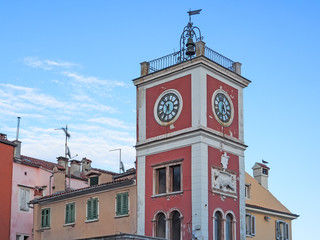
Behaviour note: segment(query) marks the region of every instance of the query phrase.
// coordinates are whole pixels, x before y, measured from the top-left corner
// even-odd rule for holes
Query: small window
[[[129,211],[128,193],[129,192],[123,192],[125,193],[120,193],[116,195],[116,214],[117,216],[128,215]]]
[[[245,187],[245,198],[250,199],[250,194],[251,186],[246,184]]]
[[[248,214],[246,214],[246,235],[249,236],[255,236],[255,216]]]
[[[29,212],[28,202],[30,201],[30,189],[26,188],[20,187],[19,193],[20,197],[19,202],[19,207],[20,211]]]
[[[156,181],[154,185],[155,187],[155,194],[162,194],[174,192],[178,192],[182,190],[181,181],[182,177],[181,176],[182,170],[182,166],[181,164],[169,165],[168,163],[168,165],[160,167],[161,168],[156,168],[154,172],[155,174],[155,181]]]
[[[180,213],[178,211],[174,211],[171,216],[171,239],[174,240],[180,240],[181,236],[181,220]]]
[[[266,168],[262,168],[262,172],[264,175],[268,175],[268,169]]]
[[[16,240],[28,240],[29,238],[29,236],[21,234],[17,234],[16,236]]]
[[[46,209],[42,209],[41,212],[41,228],[46,228],[50,227],[50,213],[51,209],[49,208],[44,208]]]
[[[157,184],[157,194],[166,193],[166,168],[160,168],[156,170]]]
[[[276,222],[276,239],[279,240],[289,240],[289,224],[283,221],[279,220],[277,221]]]
[[[227,214],[226,219],[226,240],[231,240],[235,239],[233,237],[233,216],[231,214]]]
[[[98,218],[99,207],[98,204],[98,198],[91,198],[87,200],[87,220],[89,221],[93,220],[97,220]]]
[[[166,222],[165,215],[163,213],[159,213],[156,218],[156,237],[166,238]]]
[[[95,177],[91,177],[90,180],[90,186],[98,185],[98,176],[93,176]]]
[[[75,222],[75,203],[68,203],[67,205],[66,203],[65,214],[65,224],[75,223],[73,222]]]
[[[214,238],[215,236],[214,240],[222,240],[222,216],[221,212],[217,211],[214,216]]]

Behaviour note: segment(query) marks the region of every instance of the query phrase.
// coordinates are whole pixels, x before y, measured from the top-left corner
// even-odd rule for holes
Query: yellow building
[[[273,195],[268,189],[268,185],[269,167],[261,163],[256,163],[253,167],[253,177],[246,173],[245,180],[246,211],[246,239],[249,240],[292,240],[292,226],[291,222],[299,216],[292,213],[278,200]]]

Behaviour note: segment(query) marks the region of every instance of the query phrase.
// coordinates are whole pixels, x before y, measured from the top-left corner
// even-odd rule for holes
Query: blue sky
[[[165,1],[30,1],[0,1],[0,132],[7,133],[10,140],[15,139],[17,116],[21,117],[20,137],[23,154],[55,162],[57,156],[64,154],[64,141],[63,132],[53,130],[68,125],[71,134],[70,147],[72,155],[79,154],[78,160],[84,157],[92,159],[95,167],[118,171],[118,154],[108,150],[122,148],[122,158],[126,168],[132,167],[135,156],[135,89],[131,80],[140,76],[140,62],[153,60],[179,49],[180,35],[189,18],[186,12],[190,9],[203,9],[201,14],[193,17],[194,24],[200,28],[207,46],[235,61],[242,62],[242,75],[252,81],[244,93],[245,143],[249,146],[246,152],[246,169],[251,175],[254,163],[263,159],[270,162],[269,190],[292,212],[301,215],[294,223],[293,239],[314,239],[317,233],[320,195],[318,173],[320,167],[318,154],[320,130],[318,123],[320,113],[318,100],[320,83],[318,74],[320,49],[319,17],[320,5],[319,1],[257,1],[251,0]]]

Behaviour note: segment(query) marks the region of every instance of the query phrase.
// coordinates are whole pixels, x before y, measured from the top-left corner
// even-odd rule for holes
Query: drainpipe
[[[49,195],[51,195],[52,188],[51,187],[52,177],[54,176],[53,172],[52,174],[49,178]]]

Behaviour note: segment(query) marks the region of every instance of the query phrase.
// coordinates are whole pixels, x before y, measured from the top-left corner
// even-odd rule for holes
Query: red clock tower
[[[245,239],[245,209],[244,182],[245,178],[244,161],[244,152],[246,148],[243,135],[243,88],[247,87],[250,81],[241,76],[241,64],[230,60],[205,46],[199,29],[193,25],[190,19],[181,36],[179,52],[148,62],[141,63],[141,76],[133,81],[137,89],[137,186],[138,206],[137,233],[148,236],[156,236],[171,239],[205,239],[226,240]],[[190,16],[200,12],[194,11],[189,11]]]

